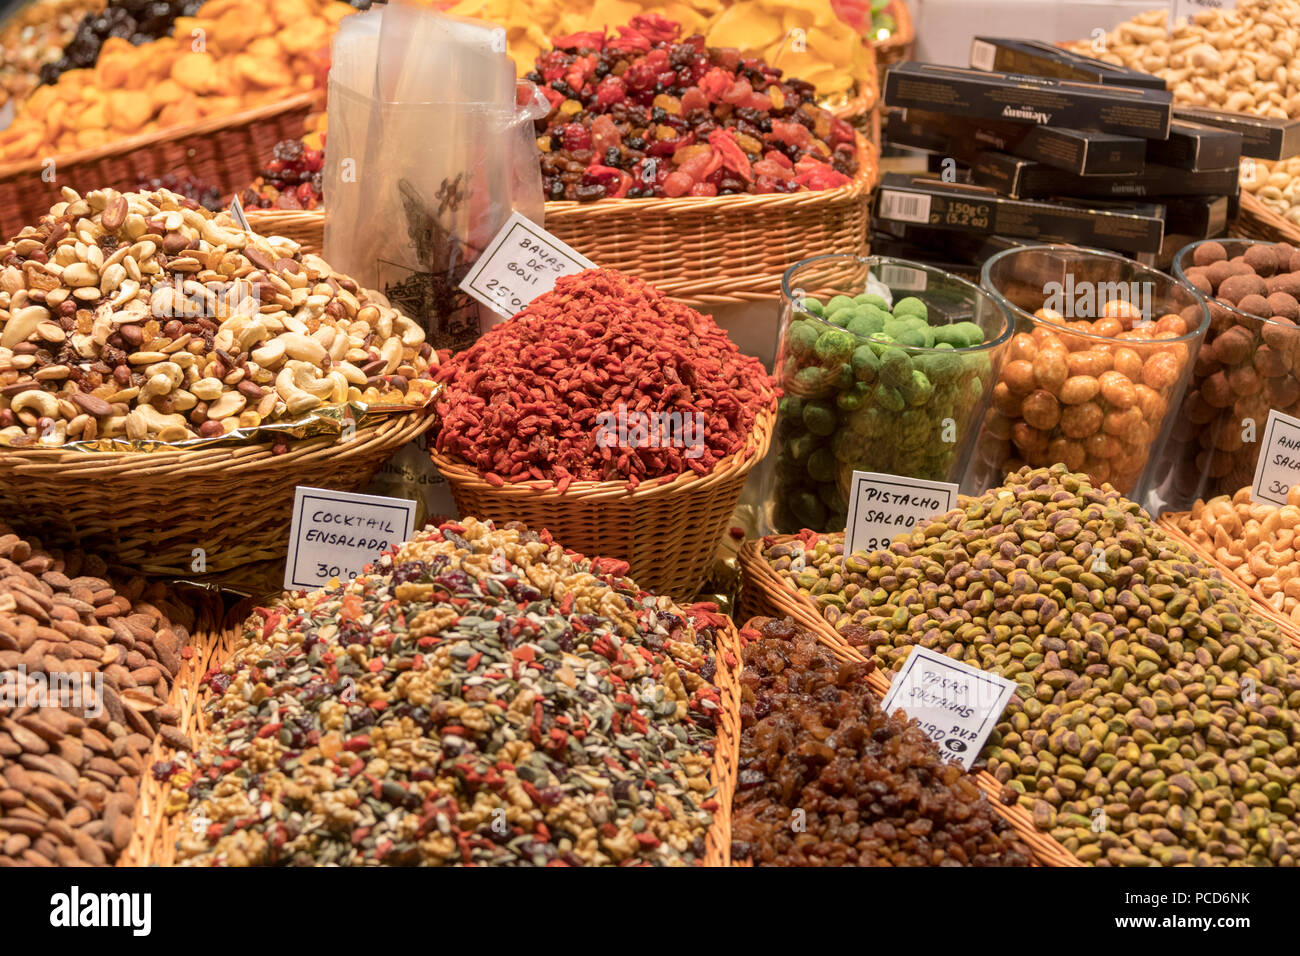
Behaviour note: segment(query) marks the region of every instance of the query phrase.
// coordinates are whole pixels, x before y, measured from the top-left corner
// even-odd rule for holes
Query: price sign
[[[1189,19],[1201,12],[1217,10],[1230,10],[1236,8],[1236,0],[1174,0],[1174,8],[1173,15],[1170,21],[1171,26],[1181,19]]]
[[[412,500],[352,493],[300,486],[296,490],[289,549],[283,586],[287,590],[320,588],[334,578],[344,581],[353,579],[385,550],[410,538],[413,531],[417,503]]]
[[[921,727],[938,745],[944,756],[962,764],[967,770],[971,768],[1017,686],[1006,678],[980,670],[923,647],[914,646],[900,671],[893,679],[883,704],[886,714],[899,709],[918,721]]]
[[[234,196],[229,211],[230,214],[240,228],[245,231],[252,231],[245,214],[238,196]]]
[[[916,522],[946,512],[956,505],[958,492],[957,484],[876,473],[855,471],[852,478],[849,511],[844,552],[846,556],[858,551],[871,551],[886,549],[894,537],[910,530]]]
[[[515,211],[460,283],[462,289],[499,314],[508,318],[520,311],[536,298],[552,289],[557,278],[594,268],[595,264]]]
[[[1258,460],[1251,495],[1253,501],[1285,506],[1289,490],[1300,482],[1300,419],[1271,410],[1266,424],[1263,443]]]

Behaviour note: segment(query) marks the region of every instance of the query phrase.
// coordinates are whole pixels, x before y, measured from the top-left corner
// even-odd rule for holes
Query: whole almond
[[[118,195],[108,202],[108,204],[102,213],[100,219],[100,224],[106,231],[113,232],[120,228],[125,221],[128,210],[128,202],[124,196]]]

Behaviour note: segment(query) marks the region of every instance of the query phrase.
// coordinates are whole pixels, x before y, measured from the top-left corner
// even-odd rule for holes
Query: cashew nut
[[[12,411],[28,424],[34,424],[41,417],[53,418],[58,415],[58,402],[56,397],[51,393],[36,389],[30,389],[19,393],[13,397],[10,406]]]

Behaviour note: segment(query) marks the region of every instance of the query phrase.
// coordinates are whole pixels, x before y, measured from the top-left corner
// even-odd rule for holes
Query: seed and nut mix
[[[167,704],[172,681],[180,666],[188,634],[170,621],[184,617],[183,609],[159,610],[166,599],[161,584],[147,586],[141,577],[118,589],[103,578],[106,568],[99,559],[75,553],[46,552],[0,523],[0,865],[101,865],[113,862],[130,841],[139,783],[157,735],[181,750],[190,748],[175,708]]]
[[[106,188],[81,196],[64,187],[64,197],[36,227],[27,227],[0,249],[0,443],[57,446],[69,441],[117,438],[168,442],[215,437],[264,423],[297,420],[319,408],[350,402],[423,405],[434,390],[425,373],[436,359],[418,324],[390,307],[380,294],[367,291],[283,237],[263,237],[236,228],[226,213],[216,214],[167,190],[123,194]]]
[[[1231,496],[1223,495],[1206,501],[1198,500],[1191,510],[1173,519],[1179,529],[1260,594],[1275,609],[1300,624],[1300,565],[1297,561],[1297,533],[1300,529],[1300,486],[1295,486],[1288,493],[1286,506],[1251,501],[1251,487],[1244,487]]]
[[[1006,676],[1020,685],[981,757],[1039,826],[1084,860],[1110,865],[1247,863],[1293,865],[1300,859],[1300,753],[1300,652],[1269,622],[1251,610],[1250,599],[1153,524],[1138,505],[1059,466],[1011,474],[1005,484],[895,539],[889,550],[843,556],[843,535],[806,535],[790,544],[769,545],[765,557],[817,602],[844,638],[893,671],[916,643]]]
[[[864,679],[874,662],[839,663],[816,636],[786,620],[756,619],[747,625],[741,688],[742,737],[732,823],[733,857],[754,859],[758,865],[1027,866],[1031,854],[960,765],[945,761],[937,746],[917,724],[898,711],[888,716]]]
[[[201,738],[188,807],[197,826],[181,826],[179,857],[188,864],[537,864],[685,864],[701,862],[716,800],[710,777],[720,693],[711,681],[718,665],[708,625],[723,621],[700,607],[688,613],[620,578],[626,564],[567,553],[546,535],[469,520],[418,533],[352,582],[290,598],[249,618],[242,647],[204,679],[213,690],[210,730]]]

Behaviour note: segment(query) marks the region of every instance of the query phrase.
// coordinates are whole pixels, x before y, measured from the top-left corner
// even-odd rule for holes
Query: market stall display
[[[301,474],[295,466],[314,466],[318,485],[360,489],[391,451],[429,426],[426,406],[435,388],[428,374],[437,361],[418,326],[367,290],[285,240],[244,232],[225,214],[216,215],[167,191],[143,194],[96,190],[83,197],[67,189],[62,202],[0,249],[0,375],[5,383],[0,401],[0,501],[14,518],[53,541],[110,549],[122,565],[160,570],[194,570],[196,548],[207,570],[284,554],[284,524]],[[239,521],[213,520],[213,500],[240,512]]]
[[[777,358],[782,391],[776,435],[777,447],[768,494],[771,524],[779,531],[844,529],[847,519],[849,490],[855,469],[941,481],[960,481],[993,385],[1002,348],[1013,332],[1006,314],[990,295],[967,281],[920,265],[884,257],[825,256],[798,263],[783,278],[781,341]]]
[[[605,269],[558,278],[553,289],[441,366],[436,377],[446,387],[435,403],[441,419],[433,459],[465,514],[547,528],[562,544],[584,552],[628,560],[634,577],[651,589],[689,598],[701,582],[749,471],[766,453],[776,407],[774,385],[758,360],[743,355],[713,320],[669,298],[641,280]]]
[[[937,746],[916,723],[898,712],[888,716],[864,678],[874,665],[869,661],[841,664],[814,635],[787,618],[751,620],[746,629],[756,629],[745,647],[740,700],[741,739],[731,826],[732,858],[765,865],[1028,866],[1032,853],[958,764],[945,762]],[[806,815],[803,828],[791,828],[791,816],[798,809]]]
[[[1156,492],[1166,507],[1185,511],[1194,499],[1232,493],[1253,480],[1265,425],[1272,410],[1290,414],[1300,413],[1300,385],[1291,371],[1300,349],[1300,253],[1288,244],[1228,239],[1196,243],[1179,252],[1174,275],[1207,298],[1211,318],[1203,345],[1195,360],[1187,393],[1161,460]]]
[[[469,520],[419,533],[354,581],[287,599],[252,616],[231,657],[208,672],[210,726],[197,740],[188,812],[209,825],[180,828],[179,862],[192,865],[317,864],[726,864],[725,821],[734,780],[735,676],[739,652],[731,622],[704,609],[683,609],[637,588],[618,565],[565,552],[546,535]],[[351,782],[360,775],[374,782],[362,797]],[[345,681],[356,687],[352,700],[341,699]]]
[[[1038,824],[1083,860],[1114,865],[1164,863],[1294,865],[1300,838],[1294,816],[1300,792],[1289,756],[1300,730],[1300,645],[1253,609],[1250,599],[1153,523],[1135,503],[1058,465],[1011,474],[1006,483],[896,539],[889,550],[843,556],[843,536],[806,536],[769,545],[764,557],[797,589],[811,598],[848,642],[870,652],[883,668],[895,671],[915,643],[996,671],[1021,685],[984,753],[992,772]]]
[[[1065,246],[1033,246],[999,253],[984,264],[982,283],[1013,317],[1015,326],[976,448],[971,484],[976,490],[996,486],[1004,474],[1026,464],[1036,468],[1060,462],[1122,492],[1142,495],[1148,462],[1174,423],[1169,410],[1177,409],[1210,317],[1205,305],[1194,292],[1166,275],[1114,254]]]
[[[99,559],[72,552],[48,551],[0,523],[0,684],[5,702],[0,711],[0,866],[104,865],[116,861],[132,837],[138,791],[156,738],[187,748],[177,709],[169,703],[170,689],[193,628],[203,623],[195,610],[175,600],[179,590],[138,578],[119,585],[106,579],[107,566]]]

